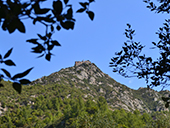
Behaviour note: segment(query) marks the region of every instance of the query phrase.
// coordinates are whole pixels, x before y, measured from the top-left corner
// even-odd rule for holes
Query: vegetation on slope
[[[11,86],[12,86],[11,82],[7,82],[3,81],[5,87],[0,90],[1,97],[0,98],[1,104],[0,108],[7,108],[7,110],[1,113],[0,120],[0,128],[13,128],[17,127],[32,128],[64,128],[80,128],[78,127],[87,128],[101,128],[99,127],[106,128],[134,128],[132,127],[139,128],[157,128],[162,127],[166,128],[170,127],[169,119],[170,117],[170,113],[166,111],[166,114],[162,112],[158,112],[150,114],[144,113],[140,113],[137,109],[133,112],[129,112],[122,109],[113,111],[108,105],[104,97],[100,96],[100,97],[95,99],[95,100],[90,97],[86,98],[82,97],[82,92],[78,88],[65,85],[54,84],[42,85],[38,84],[33,86],[23,86],[23,90],[22,94],[19,94],[13,90]]]

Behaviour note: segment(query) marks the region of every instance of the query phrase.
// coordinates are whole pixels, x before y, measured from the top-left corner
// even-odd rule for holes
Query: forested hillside
[[[120,109],[122,108],[128,111],[133,111],[137,109],[141,112],[163,111],[169,111],[166,107],[165,109],[165,104],[162,100],[162,96],[166,96],[170,94],[170,92],[168,91],[157,92],[152,89],[148,90],[147,88],[139,88],[138,90],[134,90],[129,88],[128,87],[117,82],[112,78],[108,75],[102,72],[95,64],[90,62],[91,61],[76,61],[74,65],[74,66],[68,68],[62,69],[58,72],[55,72],[48,76],[45,76],[32,82],[32,85],[37,84],[45,85],[50,84],[54,84],[65,85],[70,87],[74,87],[78,88],[84,98],[89,97],[90,97],[95,100],[100,96],[103,96],[106,100],[109,105],[112,109]],[[72,95],[71,92],[70,95]]]
[[[12,87],[12,83],[9,81],[1,81],[6,86],[0,90],[0,128],[13,128],[17,127],[30,128],[79,128],[79,127],[84,128],[170,128],[170,112],[166,109],[165,109],[163,101],[161,100],[161,96],[169,93],[168,91],[162,92],[157,92],[153,90],[148,90],[144,88],[141,88],[137,90],[133,90],[125,86],[118,83],[107,75],[102,72],[96,65],[88,61],[86,61],[81,63],[77,63],[72,67],[60,70],[60,71],[34,81],[33,81],[31,85],[22,86],[22,93],[18,94]]]

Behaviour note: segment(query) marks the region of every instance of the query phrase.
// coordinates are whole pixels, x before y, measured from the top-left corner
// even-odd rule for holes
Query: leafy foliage
[[[73,9],[71,4],[69,4],[69,0],[57,0],[52,2],[52,7],[50,8],[42,8],[42,4],[43,4],[47,1],[45,0],[34,0],[28,1],[8,0],[0,0],[0,22],[2,30],[7,31],[11,34],[17,30],[22,33],[26,33],[26,30],[25,25],[23,21],[25,19],[31,19],[31,20],[34,26],[37,22],[45,26],[46,30],[45,29],[45,34],[37,34],[38,37],[36,38],[27,39],[26,42],[32,43],[34,46],[31,52],[38,54],[39,54],[38,58],[45,56],[45,59],[49,61],[51,60],[52,52],[53,48],[61,45],[56,39],[52,39],[52,36],[55,32],[55,30],[60,31],[62,28],[66,30],[74,29],[75,23],[76,20],[73,17]],[[33,68],[31,68],[26,71],[22,73],[16,74],[12,78],[10,72],[5,69],[1,69],[2,71],[7,77],[4,77],[4,75],[0,74],[0,79],[6,79],[11,80],[16,84],[12,86],[15,88],[14,89],[20,93],[21,91],[21,84],[29,84],[30,82],[29,80],[25,79],[18,80],[18,78],[21,78],[27,75],[32,69]],[[6,59],[11,55],[13,48],[12,48],[2,57],[1,53],[0,56],[0,63],[3,63],[8,66],[16,66],[16,64],[10,59]],[[80,2],[80,5],[84,7],[90,19],[93,20],[94,18],[94,13],[91,11],[89,11],[89,5],[95,0],[89,0],[86,2]],[[0,87],[3,87],[2,83]]]
[[[170,4],[168,0],[158,0],[156,4],[156,2],[152,2],[151,0],[144,0],[144,2],[148,4],[147,9],[148,7],[151,11],[155,11],[156,13],[160,13],[160,12],[164,13],[168,13],[169,15],[170,9]]]
[[[82,3],[84,2],[79,2],[79,4],[83,7],[78,10],[77,9],[77,13],[81,13],[86,11],[86,12],[91,20],[95,19],[94,18],[94,12],[90,11],[89,10],[89,6],[91,2],[94,2],[94,0],[89,0],[89,2],[86,2]]]
[[[158,48],[160,55],[155,61],[152,56],[148,56],[144,54],[141,53],[144,47],[140,42],[137,42],[133,40],[133,35],[134,37],[135,30],[132,29],[130,24],[127,24],[128,28],[129,29],[125,29],[125,34],[128,40],[124,43],[124,46],[123,46],[121,51],[115,53],[115,57],[112,58],[110,63],[110,67],[113,67],[113,72],[116,72],[123,76],[127,78],[130,77],[136,77],[140,79],[145,79],[148,88],[154,88],[152,87],[162,86],[162,91],[165,87],[170,85],[169,81],[170,79],[170,55],[170,42],[169,44],[170,34],[169,30],[170,20],[166,18],[164,25],[164,26],[159,28],[158,32],[155,33],[159,36],[159,40],[156,44],[156,42],[152,42],[153,46],[152,49]],[[169,13],[170,7],[169,1],[165,0],[159,0],[157,5],[149,0],[145,0],[144,2],[148,4],[150,4],[146,7],[152,10],[150,11],[156,11],[156,13],[164,12]],[[169,107],[169,100],[164,100],[164,98],[162,99],[167,102],[166,103],[166,107]]]
[[[138,128],[156,128],[163,127],[167,128],[170,127],[169,121],[170,115],[169,111],[165,113],[163,112],[155,112],[150,114],[146,113],[140,113],[137,109],[133,112],[128,112],[122,109],[111,111],[104,97],[100,97],[94,101],[89,98],[85,100],[82,98],[82,94],[79,89],[65,85],[54,84],[42,85],[38,84],[33,86],[23,86],[23,91],[20,95],[11,88],[10,87],[12,83],[11,82],[1,81],[5,86],[0,92],[2,96],[0,97],[1,105],[1,109],[7,108],[7,111],[3,112],[0,116],[0,128],[15,127],[31,127],[35,128],[40,127],[53,128],[58,127],[56,128],[74,127],[78,128],[83,127],[89,127],[96,128],[100,127],[107,128],[119,128],[124,127],[129,128],[133,127]],[[71,97],[67,97],[70,93]]]
[[[26,41],[35,45],[37,45],[31,49],[33,53],[41,54],[41,55],[37,57],[41,57],[45,56],[46,60],[50,61],[51,59],[51,54],[52,56],[51,50],[56,46],[61,46],[59,42],[56,40],[52,39],[52,36],[55,32],[55,27],[58,32],[61,28],[67,29],[66,30],[72,29],[73,30],[74,29],[75,21],[76,21],[73,17],[73,11],[72,6],[73,5],[69,4],[69,0],[65,0],[62,2],[61,0],[53,1],[52,4],[52,8],[43,8],[42,9],[41,4],[46,2],[46,0],[41,0],[37,1],[33,0],[25,2],[8,0],[7,1],[3,1],[1,0],[0,3],[0,21],[2,25],[2,28],[5,32],[7,29],[9,33],[13,33],[17,28],[20,32],[25,33],[26,31],[24,23],[22,21],[23,17],[31,19],[34,25],[38,22],[46,26],[46,30],[44,35],[38,34],[37,34],[39,38],[35,38],[29,39]],[[89,5],[95,0],[90,0],[87,2],[80,2],[80,4],[86,12],[91,20],[95,19],[94,18],[94,13],[91,11],[89,11]],[[76,12],[80,12],[79,10]]]
[[[15,75],[12,77],[10,73],[10,72],[3,68],[1,68],[1,71],[7,76],[5,76],[1,74],[0,77],[0,83],[2,79],[6,79],[14,81],[13,86],[14,89],[19,93],[21,93],[21,84],[26,84],[24,85],[31,83],[28,79],[23,79],[23,77],[24,77],[34,68],[31,68],[27,70],[22,73],[19,73]],[[13,48],[12,48],[4,55],[3,59],[1,53],[0,55],[0,62],[3,63],[8,66],[16,66],[14,62],[10,59],[6,59],[11,55]],[[1,82],[0,86],[1,85],[0,87],[4,87],[4,86]]]
[[[168,32],[169,26],[169,22],[167,19],[165,24],[164,22],[164,27],[158,29],[160,30],[157,33],[160,39],[159,43],[152,42],[154,46],[154,48],[158,48],[160,52],[160,57],[155,60],[153,60],[151,56],[147,57],[145,54],[141,55],[141,52],[144,47],[138,42],[133,41],[133,38],[131,34],[134,30],[125,30],[126,37],[129,39],[124,44],[125,46],[121,47],[124,49],[119,52],[115,53],[116,57],[111,58],[110,67],[113,67],[113,72],[117,72],[121,75],[125,77],[136,77],[140,79],[142,78],[146,81],[148,88],[162,85],[164,89],[164,87],[169,86],[169,77],[170,79],[169,72],[170,74],[169,64],[170,60],[169,59],[169,36],[169,30]]]

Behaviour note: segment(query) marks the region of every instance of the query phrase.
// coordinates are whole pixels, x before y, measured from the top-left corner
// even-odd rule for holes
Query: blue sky
[[[150,52],[149,49],[152,45],[151,44],[152,41],[158,41],[158,37],[155,33],[163,24],[165,20],[169,16],[166,14],[157,14],[153,12],[146,8],[146,4],[141,0],[128,0],[123,1],[107,0],[108,1],[100,0],[96,0],[96,3],[91,4],[90,9],[95,12],[95,16],[94,21],[91,21],[85,13],[79,14],[74,12],[74,18],[76,19],[76,22],[74,30],[70,30],[68,31],[63,29],[60,31],[55,33],[53,37],[61,43],[62,47],[56,47],[52,52],[56,55],[52,57],[51,62],[47,62],[44,58],[36,59],[37,55],[30,52],[33,45],[26,42],[27,39],[33,38],[37,36],[36,33],[45,34],[45,27],[40,24],[33,25],[29,20],[25,20],[24,22],[26,26],[26,34],[23,34],[16,31],[10,35],[7,31],[0,30],[1,45],[0,53],[4,55],[6,51],[13,47],[14,47],[11,57],[14,62],[16,63],[17,67],[8,67],[0,65],[10,71],[12,75],[25,70],[31,67],[35,67],[26,78],[34,80],[43,76],[47,76],[54,72],[59,71],[60,69],[73,66],[75,61],[88,60],[94,63],[105,73],[109,75],[114,79],[119,82],[126,85],[131,88],[136,89],[140,87],[146,87],[145,81],[136,79],[136,78],[126,79],[117,74],[112,72],[112,68],[109,67],[109,63],[111,58],[116,51],[120,51],[123,44],[126,39],[123,33],[127,23],[130,23],[136,31],[135,41],[140,42],[146,46],[146,50],[143,51],[149,55],[156,57],[158,56],[157,51]],[[74,1],[73,4],[74,11],[75,11],[81,7],[78,3],[80,1]],[[44,5],[50,6],[50,2]],[[74,0],[70,0],[71,3]]]

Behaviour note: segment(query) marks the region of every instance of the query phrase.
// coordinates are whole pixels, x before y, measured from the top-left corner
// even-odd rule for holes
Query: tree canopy
[[[25,41],[31,43],[35,46],[33,47],[32,48],[32,53],[39,54],[38,58],[43,57],[48,61],[50,61],[53,54],[51,51],[52,51],[54,47],[57,47],[62,45],[57,40],[52,38],[53,34],[54,36],[55,31],[59,31],[62,29],[69,30],[73,30],[75,25],[76,19],[74,19],[73,13],[73,9],[72,4],[70,4],[69,0],[55,0],[51,1],[52,6],[50,7],[42,7],[42,4],[46,2],[48,0],[32,0],[28,1],[14,0],[0,0],[0,24],[3,31],[8,31],[10,35],[11,34],[15,32],[15,30],[17,30],[22,33],[26,33],[26,30],[25,25],[23,21],[26,19],[30,19],[30,20],[34,26],[38,23],[39,23],[45,26],[45,31],[44,35],[39,34],[34,38],[28,39]],[[21,93],[21,84],[28,84],[31,82],[27,79],[22,78],[24,77],[34,68],[31,68],[21,73],[19,73],[13,76],[11,76],[10,72],[5,69],[1,68],[2,73],[0,73],[0,80],[5,79],[7,79],[13,81],[13,88],[19,93]],[[90,4],[94,2],[94,0],[88,0],[85,2],[79,2],[80,6],[80,8],[76,10],[76,13],[81,13],[85,12],[92,21],[94,18],[94,12],[93,12],[89,9]],[[13,48],[12,48],[8,50],[4,56],[0,54],[0,60],[1,64],[4,64],[8,66],[16,66],[16,65],[13,60],[9,59],[8,59],[12,52]],[[1,87],[5,85],[0,84],[0,88]]]
[[[160,29],[155,33],[158,35],[159,41],[157,42],[152,42],[153,46],[151,49],[158,49],[160,54],[160,56],[155,59],[151,56],[147,56],[147,55],[142,53],[142,49],[143,50],[145,46],[141,44],[141,43],[134,40],[135,30],[133,30],[130,24],[127,24],[127,29],[125,29],[125,35],[127,38],[127,40],[122,47],[122,48],[123,49],[118,52],[116,52],[114,57],[112,59],[111,57],[110,67],[113,67],[113,72],[117,72],[118,73],[126,78],[132,77],[136,77],[139,79],[145,79],[148,88],[154,88],[152,87],[162,86],[162,89],[170,85],[170,81],[169,83],[170,77],[170,19],[165,19],[165,23],[163,23],[163,27],[158,28]],[[151,11],[155,11],[157,13],[168,13],[169,15],[170,9],[170,1],[166,0],[160,0],[156,3],[157,2],[154,3],[149,0],[145,1],[144,2],[148,4],[147,9],[148,7]],[[168,97],[164,97],[162,98],[166,103],[166,107],[169,107],[169,103],[170,98]]]

